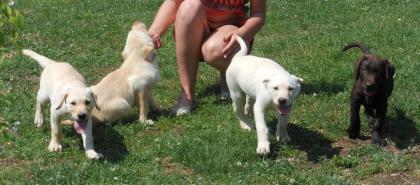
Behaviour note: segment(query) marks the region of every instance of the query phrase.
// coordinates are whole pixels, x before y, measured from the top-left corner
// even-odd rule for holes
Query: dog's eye
[[[87,105],[89,105],[91,102],[88,100],[86,100],[85,103]]]
[[[295,89],[293,87],[289,87],[288,89],[289,91],[293,91]]]
[[[278,90],[278,87],[275,87],[272,89],[277,90]]]
[[[76,102],[72,102],[69,104],[73,105],[76,105]]]

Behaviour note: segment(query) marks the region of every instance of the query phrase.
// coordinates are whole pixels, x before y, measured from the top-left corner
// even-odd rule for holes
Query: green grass
[[[43,129],[36,128],[33,123],[35,99],[41,69],[35,62],[7,48],[0,49],[0,184],[332,184],[407,184],[420,182],[420,23],[420,1],[406,0],[402,1],[348,0],[310,1],[268,0],[268,21],[256,38],[252,54],[274,59],[287,69],[305,80],[301,93],[294,105],[293,114],[290,119],[289,132],[293,142],[285,145],[279,145],[271,134],[273,153],[265,159],[256,155],[256,133],[241,131],[230,105],[218,100],[218,72],[202,62],[199,67],[199,79],[197,85],[198,108],[193,114],[175,118],[165,111],[158,117],[153,127],[147,127],[137,122],[95,127],[95,147],[106,156],[102,161],[90,161],[86,159],[79,139],[68,125],[63,126],[64,138],[62,152],[50,153],[47,149],[50,136],[49,126]],[[89,84],[93,84],[122,63],[121,54],[126,36],[134,20],[139,20],[149,25],[161,1],[132,0],[92,1],[74,0],[22,0],[16,2],[16,8],[25,16],[26,20],[21,41],[24,48],[30,48],[53,59],[69,62],[84,75]],[[369,140],[348,140],[345,132],[349,119],[349,99],[353,75],[354,62],[361,52],[355,49],[342,54],[340,50],[344,44],[352,41],[364,41],[375,54],[386,56],[396,67],[395,90],[389,102],[388,122],[386,131],[388,146],[384,148],[372,147]],[[172,33],[163,37],[165,45],[159,52],[159,62],[162,78],[153,93],[158,104],[167,110],[176,102],[179,87]],[[363,115],[362,134],[370,139],[370,133]],[[274,115],[269,114],[269,125],[273,128],[276,122]]]

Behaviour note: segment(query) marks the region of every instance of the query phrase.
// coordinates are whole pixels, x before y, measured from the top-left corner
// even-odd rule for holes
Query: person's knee
[[[184,0],[180,5],[178,9],[176,19],[184,20],[186,21],[191,20],[194,18],[195,18],[201,14],[204,14],[204,7],[201,2],[202,1],[194,0]]]
[[[202,49],[203,57],[206,62],[207,63],[211,65],[212,64],[221,61],[219,60],[223,60],[223,45],[214,41],[207,41],[202,47]]]

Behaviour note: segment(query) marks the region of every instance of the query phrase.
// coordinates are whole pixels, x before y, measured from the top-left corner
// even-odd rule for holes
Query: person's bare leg
[[[202,49],[203,56],[206,62],[213,67],[220,71],[220,77],[221,99],[225,100],[229,99],[229,91],[226,83],[225,72],[230,63],[231,58],[227,59],[223,57],[223,48],[228,44],[224,42],[224,37],[230,33],[236,31],[238,27],[231,25],[227,25],[219,28],[204,42]]]
[[[192,105],[194,101],[194,94],[197,72],[198,62],[201,55],[200,50],[205,34],[209,32],[207,26],[205,11],[201,1],[191,0],[186,0],[181,3],[176,16],[175,25],[176,54],[177,58],[178,72],[181,85],[181,94],[177,104],[175,107],[187,107]]]

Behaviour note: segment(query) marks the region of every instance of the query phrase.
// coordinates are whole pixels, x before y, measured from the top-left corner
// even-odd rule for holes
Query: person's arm
[[[160,7],[155,17],[153,22],[148,31],[149,33],[152,37],[156,48],[160,48],[162,46],[162,42],[160,38],[174,22],[178,8],[182,0],[165,0]]]
[[[225,58],[229,58],[237,49],[237,46],[234,35],[237,35],[241,37],[248,43],[254,37],[257,32],[261,30],[261,29],[265,23],[266,15],[266,1],[264,0],[251,0],[250,3],[250,16],[246,21],[244,25],[240,27],[237,31],[226,36],[224,39],[228,44],[226,46],[223,50],[224,56]]]
[[[260,31],[264,24],[265,24],[266,14],[266,1],[264,0],[251,0],[250,7],[250,16],[246,21],[244,25],[240,27],[237,33],[239,35],[247,41],[250,41],[258,31]]]

